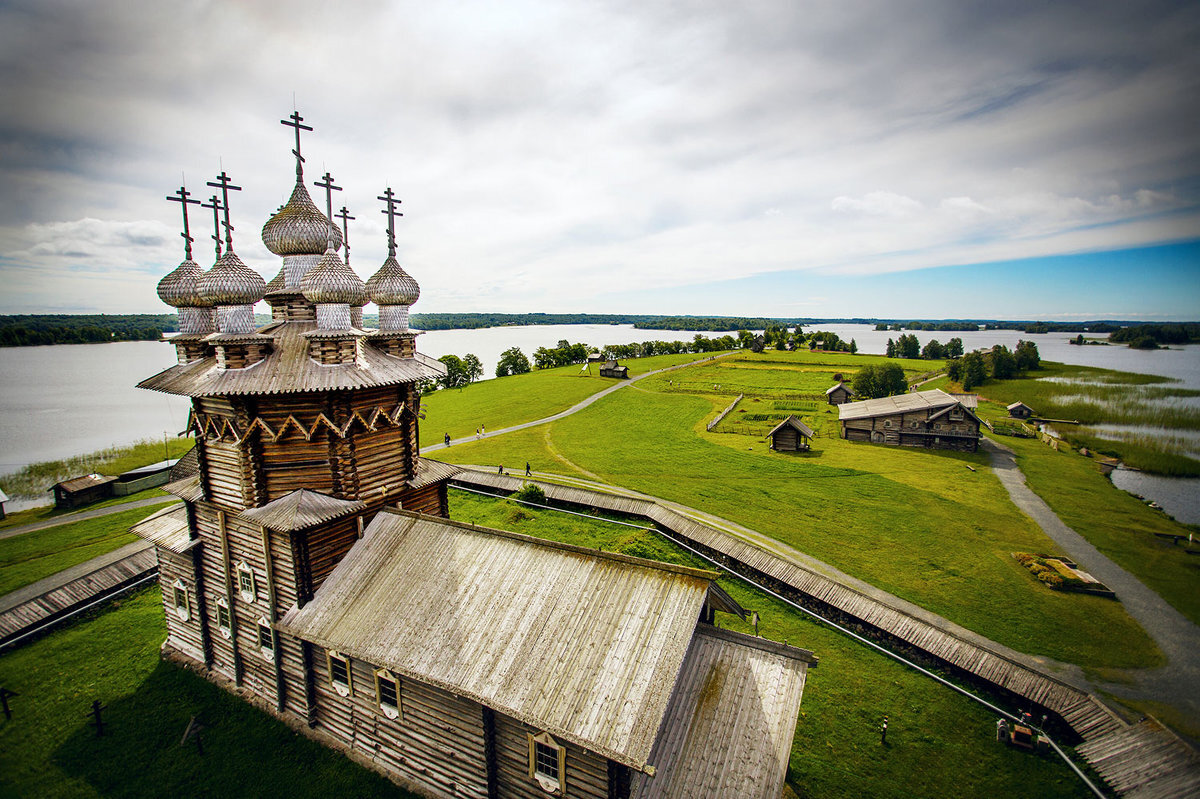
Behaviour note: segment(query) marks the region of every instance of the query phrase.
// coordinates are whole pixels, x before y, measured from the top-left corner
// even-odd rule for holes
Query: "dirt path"
[[[1030,516],[1057,545],[1083,568],[1114,591],[1127,611],[1155,641],[1167,658],[1168,664],[1162,668],[1124,672],[1133,680],[1133,684],[1099,684],[1103,689],[1121,697],[1159,702],[1173,706],[1184,712],[1193,725],[1200,726],[1200,692],[1195,687],[1200,684],[1200,629],[1134,576],[1111,560],[1075,531],[1065,525],[1046,503],[1029,488],[1011,450],[985,438],[981,447],[989,453],[993,470],[1018,508]]]
[[[170,496],[160,496],[89,510],[68,514],[37,522],[0,529],[0,540],[27,533],[121,512],[131,509],[159,505],[164,505],[179,501],[175,498]]]

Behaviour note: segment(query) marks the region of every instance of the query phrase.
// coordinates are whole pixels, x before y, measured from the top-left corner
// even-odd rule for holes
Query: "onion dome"
[[[369,279],[366,285],[368,299],[379,305],[412,305],[419,299],[420,291],[418,283],[402,269],[394,257],[389,256],[378,271]]]
[[[177,268],[163,277],[158,284],[157,293],[160,299],[166,304],[175,308],[188,307],[201,307],[206,304],[197,295],[197,282],[202,273],[201,267],[189,258],[181,263]]]
[[[289,201],[267,221],[262,230],[262,240],[268,250],[279,256],[323,253],[328,243],[332,239],[334,250],[340,249],[342,242],[342,233],[314,204],[301,179],[297,183]]]
[[[285,290],[285,271],[281,268],[280,272],[270,281],[266,285],[265,293],[269,294],[273,292]]]
[[[266,285],[264,280],[258,273],[251,269],[231,250],[227,250],[216,262],[212,268],[201,275],[197,283],[197,293],[203,304],[210,305],[250,305],[262,299],[265,293]]]
[[[365,302],[366,289],[360,277],[339,258],[331,245],[326,251],[318,263],[305,273],[301,281],[301,288],[307,300],[315,304],[353,304]]]

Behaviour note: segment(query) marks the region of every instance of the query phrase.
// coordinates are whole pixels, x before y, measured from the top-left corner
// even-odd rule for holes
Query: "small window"
[[[553,794],[564,794],[565,778],[565,760],[566,750],[548,733],[543,732],[537,735],[529,734],[529,774],[532,779],[536,780],[542,789]]]
[[[228,639],[232,637],[232,626],[230,610],[227,602],[223,599],[217,599],[216,612],[218,630],[222,636]]]
[[[935,423],[934,428],[936,430],[941,430],[942,428],[942,424],[940,423]]]
[[[172,595],[174,611],[178,618],[185,622],[190,620],[190,602],[187,589],[181,580],[175,580],[172,589]]]
[[[891,421],[889,418],[888,420],[884,420],[884,425],[883,423],[884,428],[890,428],[891,426]]]
[[[343,696],[348,696],[351,691],[351,683],[352,679],[349,658],[336,651],[330,650],[327,653],[329,669],[330,683],[337,693]]]
[[[963,410],[958,407],[952,409],[949,413],[949,419],[957,421],[963,419]]]
[[[246,562],[243,561],[236,566],[237,582],[241,598],[247,602],[252,603],[257,600],[256,585],[256,581],[253,571]]]
[[[399,681],[395,675],[383,668],[375,672],[378,705],[382,713],[390,719],[396,719],[400,716],[399,693]]]
[[[916,421],[912,421],[910,424],[911,429],[916,430],[918,429],[919,425],[920,424]]]
[[[265,618],[260,618],[257,623],[259,647],[264,658],[268,660],[274,660],[274,641],[273,632],[269,621]]]

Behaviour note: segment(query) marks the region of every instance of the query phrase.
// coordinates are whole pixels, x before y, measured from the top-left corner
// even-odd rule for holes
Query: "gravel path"
[[[1064,524],[1043,500],[1029,488],[1011,450],[985,438],[981,447],[990,454],[992,468],[1016,505],[1034,520],[1051,539],[1084,570],[1094,576],[1114,591],[1126,610],[1155,641],[1168,659],[1168,665],[1162,668],[1127,672],[1136,684],[1102,684],[1103,688],[1118,696],[1154,701],[1172,705],[1185,713],[1193,724],[1200,724],[1200,628],[1163,600],[1160,596],[1103,554],[1079,534]]]
[[[179,500],[170,496],[160,496],[89,510],[64,515],[43,521],[37,522],[0,529],[0,539],[3,539],[30,532],[121,512],[131,509],[173,503]]]

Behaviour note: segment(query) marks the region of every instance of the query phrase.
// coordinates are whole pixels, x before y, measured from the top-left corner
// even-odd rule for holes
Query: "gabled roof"
[[[181,505],[171,505],[152,514],[131,527],[130,532],[157,545],[177,553],[182,553],[198,543],[200,539],[190,540],[186,507]]]
[[[189,502],[197,502],[205,499],[199,473],[167,484],[161,487],[166,492]]]
[[[582,548],[385,508],[304,608],[292,608],[276,626],[284,632],[468,698],[640,771],[646,767],[705,600],[735,612],[745,612],[714,583],[715,573]]]
[[[778,799],[783,790],[808,664],[817,662],[812,652],[701,624],[693,640],[652,757],[657,774],[635,776],[632,799],[665,799],[676,797],[737,797],[741,799]]]
[[[863,400],[838,406],[839,410],[839,420],[854,419],[911,412],[925,409],[932,412],[956,405],[961,405],[960,401],[940,389],[934,389],[925,391],[902,394],[882,398]]]
[[[6,495],[2,489],[0,489],[0,503],[9,501],[9,497]]]
[[[59,487],[68,492],[75,492],[117,481],[117,477],[113,476],[107,476],[96,474],[89,474],[56,483],[52,488],[57,488]]]
[[[416,489],[451,478],[463,471],[461,467],[426,458],[419,457],[415,477],[407,482],[409,488]]]
[[[309,357],[305,334],[316,329],[316,322],[287,322],[267,325],[259,331],[273,338],[273,351],[262,360],[244,369],[218,370],[215,355],[172,367],[139,383],[138,387],[192,397],[231,395],[252,395],[363,388],[404,383],[445,376],[445,367],[440,362],[419,353],[413,358],[392,357],[369,345],[363,346],[363,355],[358,363],[328,365],[319,363]]]
[[[298,489],[259,507],[246,509],[237,514],[240,518],[276,531],[287,532],[303,529],[358,512],[366,508],[366,503],[339,499],[306,489]]]
[[[194,446],[180,457],[170,471],[170,477],[171,481],[176,481],[199,474],[198,448]]]
[[[1017,401],[1006,406],[1006,409],[1010,411],[1017,408],[1025,408],[1032,411],[1032,408],[1026,404],[1020,401]]]
[[[844,390],[848,394],[853,394],[852,390],[843,381],[836,384],[825,391],[826,395],[832,394],[836,390],[840,389]]]
[[[815,434],[810,428],[793,415],[789,415],[768,433],[768,436],[774,436],[777,431],[786,426],[790,426],[803,435],[811,439]]]

